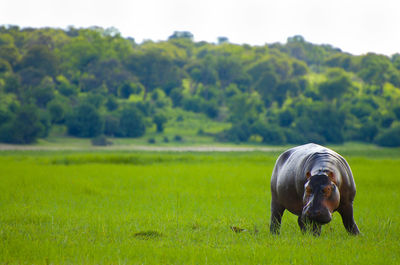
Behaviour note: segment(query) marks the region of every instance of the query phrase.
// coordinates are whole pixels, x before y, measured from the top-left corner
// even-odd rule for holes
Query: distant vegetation
[[[0,26],[0,142],[29,144],[42,137],[46,137],[54,126],[65,127],[67,135],[92,138],[102,135],[113,137],[140,137],[146,134],[146,130],[155,127],[157,133],[162,134],[169,122],[179,120],[180,116],[174,114],[182,111],[202,113],[214,121],[227,123],[231,126],[216,132],[200,131],[220,141],[243,142],[255,139],[268,144],[304,143],[310,141],[321,143],[341,143],[345,141],[360,141],[389,146],[400,146],[400,53],[390,57],[371,53],[360,56],[353,56],[329,45],[315,45],[306,41],[300,36],[289,37],[286,44],[275,43],[262,46],[238,45],[230,43],[228,39],[223,37],[218,38],[218,43],[194,42],[191,32],[176,32],[166,41],[137,43],[131,38],[123,38],[115,28],[104,29],[96,27],[85,29],[70,28],[66,30],[49,28],[40,29]]]

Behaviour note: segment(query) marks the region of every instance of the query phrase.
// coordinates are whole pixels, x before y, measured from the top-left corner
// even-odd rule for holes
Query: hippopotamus
[[[277,160],[271,178],[271,216],[270,231],[274,234],[278,234],[280,229],[282,214],[286,210],[298,216],[298,224],[303,232],[310,230],[316,235],[320,235],[321,231],[321,226],[330,222],[332,218],[332,213],[338,211],[341,216],[345,229],[351,234],[355,235],[359,234],[359,230],[354,220],[353,213],[353,202],[356,192],[356,187],[350,167],[346,160],[340,155],[332,150],[317,144],[310,143],[292,148],[282,153]]]

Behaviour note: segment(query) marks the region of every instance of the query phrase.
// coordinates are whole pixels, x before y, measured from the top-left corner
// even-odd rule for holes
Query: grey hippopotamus
[[[303,233],[310,228],[315,235],[319,235],[321,231],[321,226],[331,221],[333,212],[338,211],[341,215],[344,226],[348,232],[355,235],[359,234],[359,230],[354,220],[353,213],[353,202],[356,192],[355,184],[350,167],[345,159],[340,155],[332,150],[322,146],[310,143],[292,148],[282,153],[278,158],[274,167],[271,179],[271,218],[270,229],[271,233],[275,234],[279,233],[281,223],[281,219],[285,209],[298,216],[298,223]]]

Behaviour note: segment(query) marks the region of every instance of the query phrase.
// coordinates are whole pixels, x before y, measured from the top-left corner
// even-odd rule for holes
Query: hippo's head
[[[340,199],[340,195],[339,191],[337,187],[330,177],[326,175],[316,175],[312,176],[308,176],[307,181],[305,185],[303,200],[303,207],[302,216],[303,220],[324,224],[331,222],[333,211],[337,209],[339,205]]]

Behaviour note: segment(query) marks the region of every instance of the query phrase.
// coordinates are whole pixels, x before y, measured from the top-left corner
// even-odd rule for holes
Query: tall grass
[[[261,153],[207,153],[203,154],[185,153],[104,153],[19,152],[15,153],[4,153],[0,157],[0,263],[11,264],[212,264],[398,264],[400,257],[399,197],[400,191],[400,158],[371,158],[350,156],[348,160],[354,173],[358,190],[355,202],[355,219],[362,233],[359,237],[349,236],[345,231],[339,215],[335,214],[331,223],[324,226],[320,238],[302,234],[297,226],[296,217],[289,213],[284,213],[281,236],[271,236],[268,231],[270,194],[269,189],[269,179],[277,154]],[[232,225],[246,230],[240,233],[232,232]]]

